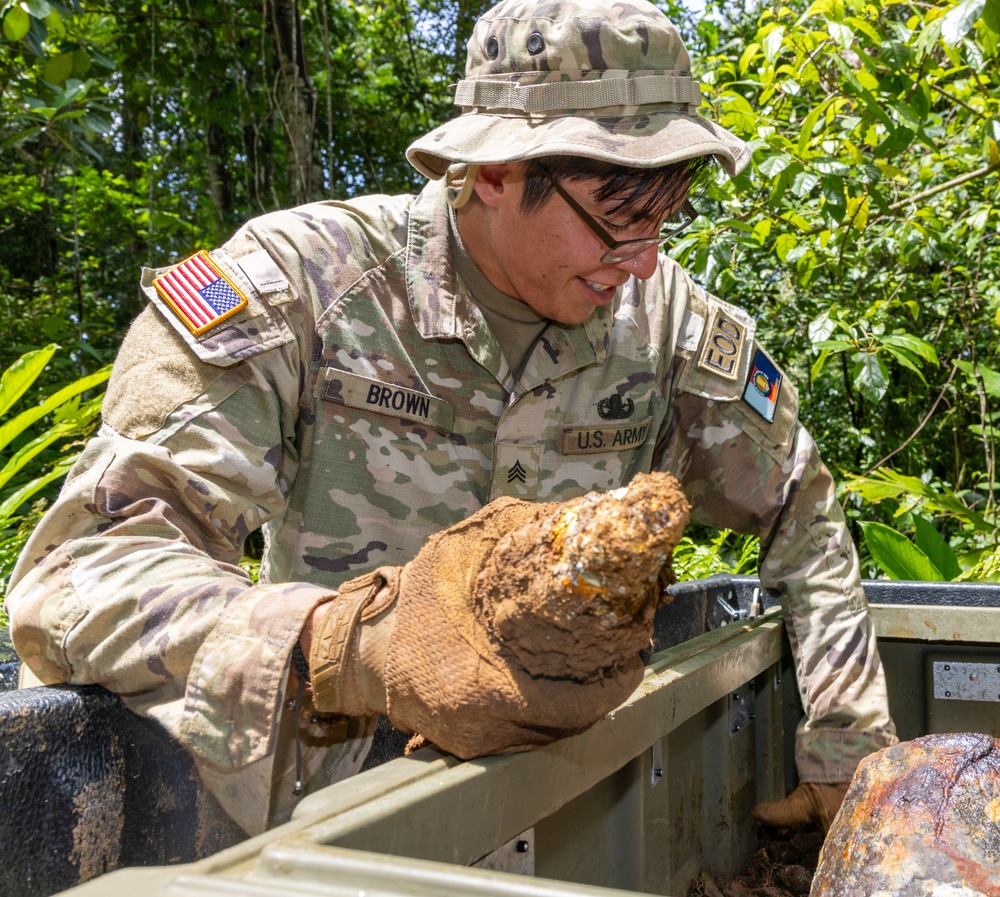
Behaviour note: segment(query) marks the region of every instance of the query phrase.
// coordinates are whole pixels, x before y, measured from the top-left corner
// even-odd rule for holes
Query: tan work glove
[[[642,679],[641,651],[649,644],[655,610],[661,599],[660,577],[688,519],[688,505],[674,479],[668,474],[639,475],[627,488],[561,503],[541,504],[506,498],[496,500],[465,521],[431,537],[415,559],[403,567],[384,567],[344,584],[312,635],[309,662],[316,710],[357,716],[383,712],[398,729],[417,733],[462,759],[531,748],[586,729],[625,699]]]

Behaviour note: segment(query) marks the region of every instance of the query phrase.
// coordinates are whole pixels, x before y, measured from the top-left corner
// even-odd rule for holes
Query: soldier
[[[406,156],[431,181],[419,195],[322,202],[253,219],[221,248],[141,276],[150,305],[128,331],[109,384],[102,428],[86,449],[14,571],[8,602],[16,650],[42,682],[101,683],[173,733],[190,751],[225,808],[251,834],[289,816],[297,776],[316,788],[359,769],[377,712],[463,757],[529,747],[592,723],[635,686],[632,672],[603,690],[581,686],[568,703],[540,690],[523,703],[509,693],[510,670],[490,675],[431,593],[442,564],[468,565],[478,537],[462,524],[499,496],[548,502],[621,486],[641,471],[670,470],[682,483],[697,521],[761,535],[761,585],[781,595],[806,715],[795,740],[800,787],[786,800],[757,809],[760,818],[782,824],[832,817],[860,758],[896,741],[856,555],[828,472],[797,416],[797,390],[754,337],[754,318],[704,291],[657,248],[696,214],[688,191],[717,164],[733,176],[748,163],[746,144],[698,114],[699,92],[682,39],[666,17],[645,0],[504,0],[476,23],[455,101],[464,113],[414,142]],[[267,542],[257,585],[237,567],[247,535],[260,526]],[[336,715],[316,723],[289,710],[287,696],[308,679],[317,710]],[[431,536],[437,569],[417,555]],[[298,768],[293,760],[296,735],[306,749]]]

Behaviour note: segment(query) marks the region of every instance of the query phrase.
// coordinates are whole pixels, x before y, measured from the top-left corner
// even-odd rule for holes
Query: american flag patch
[[[207,252],[203,250],[153,280],[153,287],[194,335],[201,335],[219,323],[247,306],[248,300],[244,294],[212,260]]]

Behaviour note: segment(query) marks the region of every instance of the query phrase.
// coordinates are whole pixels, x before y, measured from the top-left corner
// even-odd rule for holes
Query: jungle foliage
[[[914,578],[998,578],[996,448],[1000,407],[1000,220],[996,206],[1000,165],[1000,1],[780,0],[743,12],[742,5],[714,0],[698,20],[673,3],[659,3],[682,28],[703,86],[704,111],[753,144],[753,164],[732,182],[720,174],[695,199],[704,215],[673,251],[706,287],[752,311],[763,340],[798,385],[803,416],[843,488],[869,572]],[[421,179],[404,160],[411,139],[454,113],[448,90],[464,67],[464,43],[475,17],[490,4],[473,0],[267,0],[251,5],[227,0],[97,3],[74,0],[0,0],[0,317],[0,370],[60,343],[20,400],[26,408],[105,368],[141,302],[135,285],[141,265],[162,265],[223,241],[242,221],[261,212],[326,197],[419,190]],[[695,536],[680,553],[695,571],[747,566],[747,544],[730,536]],[[0,492],[2,503],[28,482],[52,474],[50,492],[76,438],[48,443]],[[0,466],[59,421],[44,415],[1,452]]]

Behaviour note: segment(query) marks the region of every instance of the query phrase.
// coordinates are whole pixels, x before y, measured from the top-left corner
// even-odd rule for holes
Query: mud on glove
[[[385,714],[397,729],[415,732],[462,759],[531,748],[586,729],[629,696],[642,679],[641,651],[649,644],[655,610],[662,598],[660,581],[688,519],[689,505],[670,474],[639,474],[629,486],[607,493],[593,493],[566,502],[542,504],[501,497],[460,523],[432,536],[414,559],[403,567],[384,567],[344,584],[313,632],[309,660],[316,710],[352,715]]]

